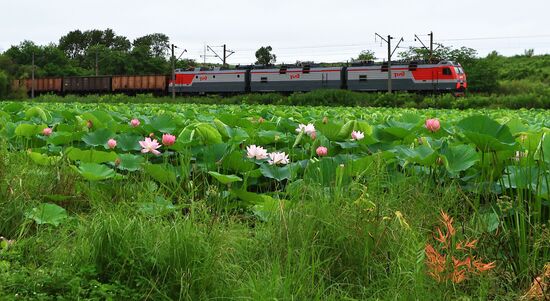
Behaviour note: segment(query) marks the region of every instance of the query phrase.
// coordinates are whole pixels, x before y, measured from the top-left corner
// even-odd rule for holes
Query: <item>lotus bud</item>
[[[110,149],[114,149],[116,147],[117,143],[118,142],[114,139],[109,139],[107,143],[107,144]]]
[[[51,128],[47,127],[48,128],[44,128],[42,132],[44,136],[49,136],[51,135],[53,130]]]
[[[425,122],[425,126],[429,131],[433,132],[437,132],[440,128],[440,123],[438,119],[427,119]]]
[[[310,134],[311,139],[314,140],[316,139],[317,135],[316,136],[316,131],[312,132]]]
[[[136,127],[140,125],[140,121],[138,119],[134,118],[135,119],[132,119],[130,123],[132,127]]]
[[[328,122],[328,117],[326,116],[324,116],[322,122],[323,124],[327,124]]]
[[[320,146],[316,149],[316,153],[319,157],[326,156],[328,153],[328,149],[326,147]]]

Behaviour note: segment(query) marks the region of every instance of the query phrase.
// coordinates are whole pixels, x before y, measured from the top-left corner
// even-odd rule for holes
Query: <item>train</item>
[[[466,74],[460,64],[449,60],[443,60],[436,63],[430,62],[399,62],[385,63],[364,62],[347,66],[329,67],[307,63],[272,66],[237,66],[233,68],[212,67],[206,68],[176,69],[173,76],[167,75],[127,75],[48,78],[34,79],[34,94],[49,93],[66,94],[105,93],[123,93],[127,94],[150,93],[161,95],[173,93],[179,95],[202,94],[222,94],[276,92],[284,93],[305,92],[321,89],[343,89],[353,91],[387,91],[390,78],[392,91],[423,92],[432,92],[436,93],[447,92],[460,96],[467,88]],[[24,86],[30,93],[33,83],[31,79],[13,81],[12,85],[14,89]]]

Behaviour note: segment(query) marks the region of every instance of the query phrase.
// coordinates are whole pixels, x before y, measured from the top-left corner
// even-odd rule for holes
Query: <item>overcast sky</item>
[[[455,47],[464,46],[476,48],[481,56],[495,50],[504,55],[522,54],[525,49],[533,48],[537,54],[550,53],[550,0],[464,0],[458,1],[436,0],[391,0],[381,1],[359,0],[209,0],[180,1],[174,0],[95,0],[91,1],[63,0],[4,0],[0,7],[0,52],[24,40],[31,40],[39,44],[57,43],[61,36],[72,30],[104,29],[111,28],[118,34],[133,39],[146,34],[160,32],[168,35],[175,44],[189,51],[183,56],[201,61],[205,44],[216,46],[226,43],[228,48],[237,51],[227,61],[232,64],[254,62],[254,51],[261,46],[271,45],[280,62],[291,63],[297,60],[324,62],[345,61],[355,56],[363,49],[374,50],[379,58],[386,57],[386,46],[375,40],[375,32],[406,39],[402,47],[421,45],[413,40],[415,32],[427,43],[427,33],[433,31],[436,42]],[[206,60],[214,63],[214,57]]]

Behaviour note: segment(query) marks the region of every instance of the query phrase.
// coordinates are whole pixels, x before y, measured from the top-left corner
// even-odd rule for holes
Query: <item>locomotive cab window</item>
[[[359,81],[363,81],[366,82],[367,80],[367,75],[359,75]]]
[[[452,73],[450,69],[451,68],[443,68],[443,75],[452,75]]]

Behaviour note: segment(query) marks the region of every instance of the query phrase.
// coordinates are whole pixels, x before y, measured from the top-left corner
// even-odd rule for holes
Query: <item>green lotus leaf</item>
[[[48,137],[47,142],[53,145],[66,145],[74,141],[80,140],[82,136],[83,132],[71,132],[55,131]]]
[[[31,159],[36,163],[44,166],[53,165],[57,163],[61,158],[60,156],[47,156],[49,155],[33,152],[29,152],[28,154]]]
[[[147,174],[159,182],[167,184],[175,184],[177,181],[177,175],[173,167],[174,166],[162,164],[145,164],[144,169]]]
[[[117,168],[122,170],[133,171],[140,170],[142,165],[145,161],[144,157],[139,155],[125,154],[121,154],[117,156],[120,160],[120,162]]]
[[[433,165],[438,155],[433,149],[426,145],[422,145],[415,148],[410,148],[403,146],[398,146],[394,148],[398,157],[409,162],[427,166]]]
[[[99,181],[113,178],[117,175],[114,170],[102,164],[92,163],[82,163],[77,167],[72,165],[71,167],[87,180],[92,181]]]
[[[473,143],[481,150],[485,152],[490,151],[494,151],[511,150],[515,149],[516,143],[509,129],[506,125],[502,125],[490,118],[484,115],[476,115],[474,116],[468,117],[460,121],[457,125],[458,128],[462,130],[462,133],[467,141]]]
[[[157,116],[152,119],[149,125],[153,130],[158,131],[164,133],[173,133],[176,128],[174,121],[172,117],[168,115],[159,115],[161,116]]]
[[[121,150],[124,151],[137,151],[141,149],[139,142],[145,139],[141,136],[133,133],[128,132],[118,135],[116,138],[117,144],[116,148]]]
[[[87,144],[93,146],[102,146],[106,145],[107,141],[115,136],[114,135],[114,134],[111,130],[103,128],[87,134],[82,137],[82,141],[83,141]]]
[[[15,129],[15,133],[17,136],[30,137],[34,136],[38,134],[41,134],[43,129],[47,127],[47,125],[43,124],[39,125],[29,124],[23,123],[18,125]]]
[[[25,213],[25,217],[33,220],[38,224],[49,224],[55,226],[57,226],[62,223],[66,220],[68,216],[65,209],[57,205],[49,203],[43,203],[29,211]]]
[[[211,125],[209,124],[203,123],[199,123],[201,124],[196,125],[196,131],[198,135],[198,137],[202,138],[202,141],[207,144],[219,144],[223,142],[222,140],[222,136],[218,131],[218,130]]]
[[[226,175],[218,173],[213,171],[209,171],[208,173],[221,183],[225,185],[235,182],[239,182],[243,179],[235,175]]]
[[[25,111],[25,116],[27,119],[28,120],[32,118],[36,118],[36,117],[40,119],[44,122],[46,122],[52,117],[50,116],[49,116],[43,108],[36,106],[30,108]]]
[[[456,145],[452,145],[445,149],[445,150],[442,154],[447,171],[452,175],[457,175],[459,172],[464,171],[471,167],[480,160],[480,155],[473,146],[469,145],[461,144]]]
[[[117,154],[114,152],[109,152],[93,150],[82,150],[77,148],[69,147],[65,152],[70,160],[75,161],[79,161],[85,163],[97,163],[114,162],[117,158]]]
[[[288,164],[281,167],[280,167],[276,165],[262,164],[260,168],[261,171],[263,176],[265,177],[277,180],[277,181],[281,181],[285,179],[289,179],[289,180],[293,178],[293,165]]]

